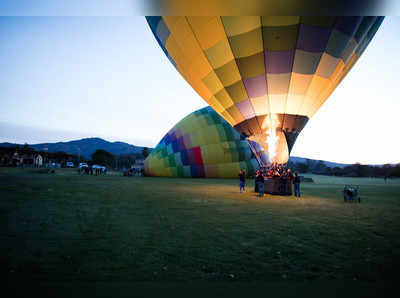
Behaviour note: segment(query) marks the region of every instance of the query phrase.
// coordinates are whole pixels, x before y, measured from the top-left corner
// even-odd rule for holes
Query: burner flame
[[[273,114],[267,117],[264,121],[262,126],[266,131],[266,141],[265,141],[268,146],[268,154],[269,160],[272,164],[275,160],[276,155],[277,157],[278,142],[279,138],[276,133],[276,129],[279,125],[280,123],[278,119],[277,115]]]
[[[276,129],[269,129],[266,142],[268,145],[268,152],[269,160],[272,164],[277,154],[277,146],[278,138],[276,134]]]

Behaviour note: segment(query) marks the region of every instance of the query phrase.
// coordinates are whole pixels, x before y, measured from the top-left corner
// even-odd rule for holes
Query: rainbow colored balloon
[[[226,178],[237,177],[239,171],[244,169],[247,173],[252,174],[258,169],[259,165],[257,158],[262,158],[261,162],[266,162],[268,158],[262,147],[256,143],[243,140],[238,132],[227,122],[212,109],[209,106],[192,113],[183,119],[172,128],[162,139],[156,147],[145,160],[145,173],[149,176],[188,177]]]
[[[201,97],[220,115],[245,137],[262,145],[269,156],[270,162],[286,163],[289,156],[297,137],[308,121],[318,110],[354,65],[368,45],[383,21],[383,17],[331,17],[297,16],[283,17],[279,16],[219,17],[165,16],[161,17],[145,17],[154,35],[165,54],[178,71]]]

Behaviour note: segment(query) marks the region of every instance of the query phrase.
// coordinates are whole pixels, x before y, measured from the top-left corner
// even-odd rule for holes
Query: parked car
[[[47,164],[47,167],[50,168],[61,168],[61,164],[59,163],[51,162]]]
[[[106,168],[105,166],[97,165],[93,165],[92,167],[95,171],[95,169],[99,169],[103,171],[104,172]]]
[[[73,168],[74,167],[74,163],[69,161],[67,162],[66,163],[66,167],[69,168]]]
[[[80,170],[82,168],[88,167],[88,164],[86,163],[80,163],[79,166]]]

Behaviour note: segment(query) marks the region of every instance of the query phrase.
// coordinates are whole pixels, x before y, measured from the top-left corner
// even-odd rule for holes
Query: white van
[[[80,163],[79,166],[79,168],[83,168],[88,167],[88,164],[86,163]]]

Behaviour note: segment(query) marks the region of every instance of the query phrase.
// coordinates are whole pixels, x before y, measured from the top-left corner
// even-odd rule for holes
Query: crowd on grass
[[[286,164],[282,164],[272,163],[272,164],[266,167],[261,167],[256,175],[260,174],[264,177],[269,178],[281,178],[292,179],[293,175],[290,168],[288,168]]]
[[[102,166],[101,167],[97,166],[90,165],[88,166],[82,167],[78,167],[78,174],[97,175],[95,176],[102,175],[106,175],[107,173],[107,168]]]
[[[144,176],[144,169],[142,168],[136,168],[133,167],[129,168],[123,168],[122,170],[123,176]]]

